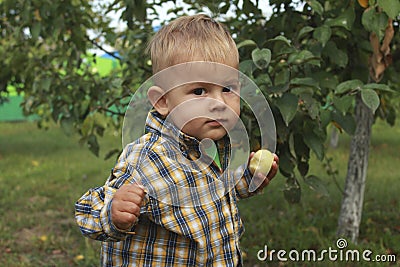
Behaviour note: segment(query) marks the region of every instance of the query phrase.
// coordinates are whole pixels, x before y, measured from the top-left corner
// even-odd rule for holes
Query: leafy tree
[[[110,125],[120,129],[121,119],[110,119],[108,115],[113,114],[123,116],[126,103],[134,89],[150,71],[147,61],[137,55],[142,53],[149,34],[152,30],[150,23],[137,22],[132,19],[132,10],[139,10],[131,1],[95,6],[96,1],[82,1],[78,0],[58,1],[20,1],[2,0],[0,4],[0,53],[2,57],[0,77],[0,88],[2,99],[7,95],[7,86],[14,86],[18,93],[24,93],[25,99],[23,109],[26,114],[36,114],[40,116],[39,126],[46,128],[50,120],[60,123],[67,134],[77,130],[82,137],[82,144],[86,144],[94,154],[99,155],[99,148],[97,137],[102,135],[105,128]],[[94,48],[101,49],[109,53],[119,60],[122,67],[106,76],[101,76],[95,69],[96,55],[87,51]],[[129,30],[118,32],[109,25],[111,20],[106,14],[120,9],[124,11],[121,16],[129,22]],[[101,47],[104,44],[111,44],[119,49],[120,57]]]
[[[224,21],[236,39],[241,57],[240,69],[255,81],[269,102],[275,116],[278,138],[277,151],[280,157],[280,171],[288,180],[283,194],[290,203],[300,202],[302,182],[322,194],[327,194],[321,178],[308,172],[311,151],[329,166],[329,159],[325,154],[328,127],[334,127],[353,136],[342,210],[340,217],[338,234],[357,239],[362,206],[368,155],[368,147],[372,122],[378,117],[393,125],[396,117],[396,104],[395,93],[400,91],[400,83],[398,75],[400,51],[398,29],[400,6],[399,1],[369,0],[325,1],[311,0],[305,1],[269,0],[271,15],[265,15],[260,7],[266,2],[229,0],[219,1],[203,1],[184,0],[187,8],[175,7],[168,11],[172,17],[182,15],[188,11],[205,11]],[[134,90],[151,75],[148,60],[143,54],[147,40],[153,31],[153,20],[159,18],[158,9],[169,1],[118,0],[96,7],[93,1],[70,0],[59,2],[1,0],[0,5],[0,53],[2,57],[0,79],[0,91],[5,92],[8,85],[25,94],[24,111],[28,114],[39,114],[41,118],[39,125],[44,128],[49,120],[57,121],[67,133],[78,131],[82,137],[82,143],[87,144],[91,151],[99,155],[98,137],[110,126],[120,129],[125,108]],[[88,52],[92,48],[102,49],[119,61],[120,67],[104,77],[94,70],[96,56]],[[126,30],[118,31],[110,26],[110,19],[105,15],[121,11],[121,18],[127,25]],[[259,131],[250,128],[253,149],[258,147]],[[246,123],[255,120],[250,111],[245,106],[241,117]],[[109,44],[118,50],[119,56],[104,48],[102,44]],[[352,199],[353,192],[357,192],[356,199]]]

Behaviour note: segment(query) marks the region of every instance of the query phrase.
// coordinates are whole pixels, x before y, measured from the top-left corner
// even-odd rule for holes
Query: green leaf
[[[331,27],[342,27],[350,31],[352,28],[353,24],[355,20],[355,13],[353,8],[351,7],[349,7],[339,16],[335,18],[331,18],[327,19],[326,20],[325,24]]]
[[[341,97],[335,96],[333,96],[333,103],[336,108],[341,112],[344,114],[348,112],[353,106],[354,100],[354,96],[345,95]]]
[[[289,84],[290,72],[290,70],[286,68],[284,68],[277,72],[277,73],[274,78],[274,83],[277,87],[278,86],[284,85],[284,87]]]
[[[394,93],[396,93],[396,91],[392,90],[389,86],[385,84],[370,83],[368,84],[364,84],[366,85],[362,86],[362,90],[367,89],[372,89],[382,91]]]
[[[320,111],[320,104],[317,100],[312,97],[312,94],[311,94],[305,93],[307,94],[302,94],[300,97],[304,104],[305,108],[306,108],[309,115],[313,120],[316,120],[319,115]]]
[[[295,78],[290,81],[290,85],[298,86],[302,85],[303,86],[307,86],[311,87],[318,88],[319,86],[318,82],[312,78],[308,77],[304,78]]]
[[[251,13],[256,14],[258,11],[258,9],[252,1],[244,1],[243,4],[242,10],[245,14],[249,14]]]
[[[38,38],[40,34],[41,28],[41,23],[39,22],[34,22],[30,30],[31,34],[33,40],[36,41]]]
[[[327,71],[322,70],[322,71],[313,72],[313,73],[309,75],[314,78],[314,79],[318,81],[320,87],[326,89],[328,89],[334,91],[339,82],[338,79],[338,77]]]
[[[306,127],[305,130],[303,140],[306,145],[313,151],[319,160],[322,160],[324,157],[324,150],[325,152],[324,146],[324,142],[325,140],[320,136],[315,133],[313,128],[309,127]]]
[[[374,90],[370,89],[365,89],[361,91],[361,97],[364,103],[375,113],[375,112],[379,106],[380,102],[379,96],[378,95]]]
[[[321,195],[325,196],[325,197],[329,196],[329,193],[325,185],[322,181],[321,179],[314,175],[308,175],[304,180],[305,183],[313,190]]]
[[[303,133],[296,133],[298,134],[293,134],[293,145],[295,153],[297,158],[300,158],[309,159],[310,150],[308,146],[304,143],[303,137]],[[302,173],[303,177],[305,174],[303,175]]]
[[[331,62],[343,68],[348,64],[348,56],[346,52],[341,50],[342,49],[338,49],[335,43],[331,41],[328,41],[328,42],[324,48],[323,53],[323,54],[328,56]]]
[[[98,157],[99,156],[99,152],[100,148],[98,143],[97,141],[97,137],[93,134],[92,134],[88,136],[87,143],[89,149],[92,153]]]
[[[335,53],[331,54],[330,58],[332,62],[333,63],[343,68],[347,66],[349,59],[348,61],[348,57],[347,53],[339,49],[337,49]]]
[[[280,151],[279,160],[279,169],[282,174],[286,177],[291,177],[294,171],[296,161],[295,163],[295,161],[292,156],[290,151],[284,150],[282,151]],[[281,127],[280,131],[285,131],[283,130],[288,128],[286,127]],[[286,134],[282,134],[279,136],[283,136]]]
[[[344,94],[350,92],[350,91],[359,90],[362,88],[363,84],[363,82],[357,79],[353,79],[355,80],[350,80],[343,82],[338,85],[337,86],[335,90],[335,94]]]
[[[393,19],[397,19],[395,18],[400,15],[400,1],[392,0],[378,0],[377,2],[379,7],[381,7],[384,12],[391,18]]]
[[[269,49],[265,48],[261,49],[257,48],[252,51],[252,58],[254,63],[259,69],[263,69],[267,68],[271,60],[271,52]]]
[[[50,88],[52,81],[53,80],[49,77],[47,78],[43,78],[45,79],[41,80],[41,88],[44,92],[48,92]]]
[[[108,152],[107,153],[104,157],[104,160],[108,160],[109,159],[113,156],[115,155],[119,155],[122,151],[119,149],[113,149]]]
[[[329,125],[329,124],[331,121],[332,116],[331,112],[325,109],[321,109],[320,112],[320,120],[321,128],[326,129],[327,125]]]
[[[267,92],[270,93],[274,94],[283,93],[289,90],[289,84],[287,83],[285,84],[281,84],[274,86],[270,86],[267,88]]]
[[[314,0],[308,0],[307,3],[313,10],[321,16],[323,15],[324,9],[323,7],[318,1]]]
[[[308,173],[309,169],[309,163],[307,162],[300,161],[302,162],[298,162],[297,167],[298,170],[301,175],[304,176]]]
[[[143,21],[146,19],[146,2],[141,0],[134,0],[132,9],[135,16],[138,20]],[[132,1],[125,0],[127,3]]]
[[[306,94],[313,95],[314,91],[315,90],[311,87],[307,86],[302,86],[301,85],[291,88],[290,92],[293,94],[300,96]]]
[[[297,39],[301,39],[302,37],[308,33],[313,31],[314,29],[314,28],[310,26],[306,26],[304,27],[300,30],[298,34]]]
[[[242,73],[246,74],[246,75],[251,77],[254,70],[256,69],[254,64],[252,60],[245,60],[239,63],[239,69]]]
[[[379,40],[382,40],[384,36],[388,21],[388,17],[386,13],[380,12],[375,11],[377,10],[370,8],[372,9],[367,9],[363,12],[362,17],[362,23],[366,30],[372,32],[376,33],[377,37],[378,36]]]
[[[245,46],[257,46],[257,44],[252,40],[245,40],[243,41],[238,44],[237,45],[237,49],[238,49]]]
[[[355,131],[356,127],[356,124],[353,116],[349,114],[344,115],[340,112],[339,112],[336,111],[331,113],[332,117],[332,120],[336,122],[341,128],[342,129],[350,135],[353,135]]]
[[[331,37],[332,32],[330,27],[326,25],[322,25],[321,27],[317,27],[314,32],[313,35],[314,38],[320,42],[321,42],[322,46],[323,47],[324,47]]]
[[[291,204],[295,204],[300,202],[301,198],[301,189],[298,182],[295,178],[288,178],[287,183],[286,181],[285,187],[283,191],[285,199]]]
[[[276,41],[282,42],[288,46],[291,46],[291,44],[290,40],[285,37],[286,36],[280,35],[272,39],[267,40],[267,42],[278,42]]]
[[[97,112],[93,114],[94,120],[94,124],[97,126],[102,128],[106,128],[107,126],[108,121],[106,116],[103,114]]]
[[[290,93],[286,93],[280,98],[276,99],[276,104],[279,109],[282,116],[286,125],[287,127],[294,117],[297,111],[298,101],[298,97]]]
[[[94,117],[91,115],[90,115],[86,117],[82,124],[81,129],[81,133],[83,137],[86,137],[93,132],[94,122]]]
[[[315,65],[319,66],[320,63],[319,62],[320,59],[317,57],[311,52],[307,50],[302,50],[302,51],[290,54],[289,58],[288,59],[288,63],[291,64],[299,65],[307,62],[313,65]]]
[[[60,121],[60,124],[63,131],[67,136],[71,136],[73,134],[74,130],[74,119],[71,117],[62,117]]]

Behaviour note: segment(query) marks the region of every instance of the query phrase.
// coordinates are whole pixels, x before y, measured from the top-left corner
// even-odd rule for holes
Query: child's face
[[[207,138],[214,140],[220,140],[229,130],[233,128],[237,121],[240,113],[240,98],[239,93],[240,87],[237,80],[227,81],[225,86],[207,83],[199,82],[192,83],[180,86],[172,90],[166,94],[166,100],[168,107],[170,118],[176,126],[180,128],[183,132],[200,140]]]
[[[240,112],[240,94],[239,73],[237,69],[237,64],[226,65],[210,62],[186,62],[169,68],[159,73],[155,78],[158,89],[150,88],[149,93],[150,99],[153,93],[163,95],[157,100],[153,101],[157,110],[161,114],[168,120],[172,122],[183,132],[200,140],[207,138],[214,140],[220,140],[229,130],[233,128],[238,120]]]

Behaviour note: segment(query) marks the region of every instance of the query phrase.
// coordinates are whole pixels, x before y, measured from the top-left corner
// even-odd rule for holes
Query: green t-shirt
[[[221,165],[217,148],[215,144],[209,146],[204,148],[207,155],[212,158],[219,168],[221,168]]]

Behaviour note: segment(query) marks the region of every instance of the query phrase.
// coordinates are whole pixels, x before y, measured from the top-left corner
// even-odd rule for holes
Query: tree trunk
[[[363,102],[359,93],[356,97],[355,117],[356,123],[356,130],[351,140],[350,151],[350,155],[348,163],[347,174],[341,209],[339,217],[337,233],[338,237],[345,237],[350,239],[354,243],[356,243],[359,235],[359,227],[361,220],[365,185],[367,173],[370,140],[373,117],[372,112]]]

